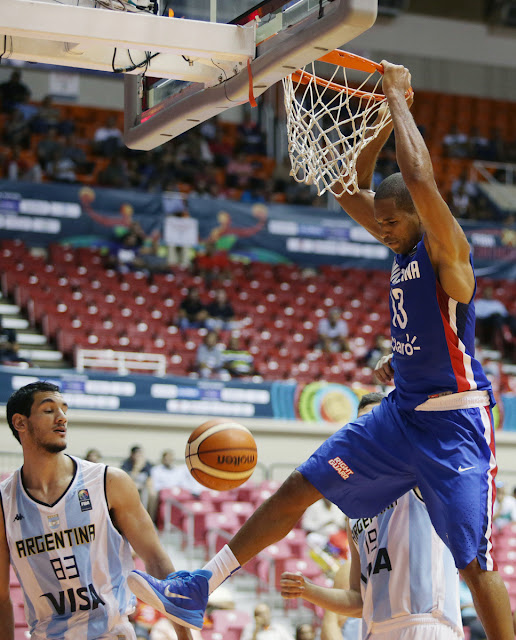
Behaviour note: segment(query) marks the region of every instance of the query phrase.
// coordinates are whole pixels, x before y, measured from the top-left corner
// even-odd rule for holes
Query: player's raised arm
[[[387,124],[380,132],[377,137],[368,144],[361,152],[356,163],[357,180],[360,189],[358,193],[351,195],[346,192],[337,197],[337,201],[348,215],[367,230],[376,238],[382,242],[374,215],[374,193],[372,189],[372,183],[373,175],[379,153],[387,141],[392,131],[392,124]],[[374,125],[382,120],[387,105],[383,105],[378,112]],[[337,183],[334,188],[339,188]]]
[[[446,293],[460,302],[469,303],[473,294],[474,286],[473,271],[469,261],[470,248],[464,233],[440,194],[435,181],[430,155],[422,136],[409,110],[405,96],[411,85],[411,75],[405,67],[381,61],[384,68],[383,89],[388,101],[395,132],[397,161],[404,181],[409,191],[425,231],[427,248],[435,271]]]
[[[9,574],[10,570],[10,563],[8,546],[5,531],[3,508],[0,501],[0,637],[4,640],[14,640],[14,622],[12,602],[10,596],[10,578]]]

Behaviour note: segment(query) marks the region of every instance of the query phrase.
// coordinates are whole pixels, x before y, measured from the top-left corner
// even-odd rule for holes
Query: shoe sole
[[[160,612],[169,619],[184,627],[198,630],[202,630],[203,622],[200,625],[180,617],[166,610],[163,601],[145,579],[136,573],[131,573],[127,578],[127,583],[131,591],[137,598]],[[189,613],[187,610],[177,607],[172,603],[166,603],[171,607],[182,613]],[[192,617],[195,615],[192,611]]]

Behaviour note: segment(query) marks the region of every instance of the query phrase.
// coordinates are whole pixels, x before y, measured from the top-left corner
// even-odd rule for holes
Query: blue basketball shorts
[[[492,514],[496,491],[494,480],[497,471],[491,410],[489,406],[445,411],[399,410],[392,393],[373,410],[345,426],[327,439],[298,469],[310,483],[351,518],[373,517],[414,486],[419,486],[435,529],[452,553],[457,567],[461,569],[477,558],[482,569],[495,570],[496,566],[492,552]]]

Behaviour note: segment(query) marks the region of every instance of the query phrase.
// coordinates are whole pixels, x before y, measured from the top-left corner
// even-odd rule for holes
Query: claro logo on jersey
[[[340,457],[336,457],[327,461],[337,472],[343,479],[348,479],[354,473],[344,461],[342,461]]]
[[[401,355],[409,356],[413,355],[415,351],[419,351],[421,347],[415,344],[417,340],[417,336],[410,337],[410,336],[407,332],[405,335],[406,341],[398,340],[393,336],[391,340],[392,346],[392,351]]]

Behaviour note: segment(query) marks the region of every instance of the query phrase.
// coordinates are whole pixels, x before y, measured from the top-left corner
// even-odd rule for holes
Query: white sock
[[[226,545],[202,568],[212,572],[212,576],[209,580],[209,592],[210,594],[228,578],[241,567],[229,546]]]

